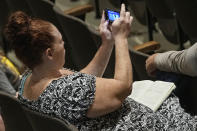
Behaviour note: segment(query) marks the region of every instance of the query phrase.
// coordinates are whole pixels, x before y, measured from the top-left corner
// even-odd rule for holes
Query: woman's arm
[[[115,59],[116,59],[115,66],[115,70],[114,79],[112,79],[96,78],[96,88],[95,99],[93,103],[89,109],[87,115],[89,117],[97,117],[111,112],[119,108],[127,96],[131,93],[132,77],[132,69],[128,46],[127,38],[130,31],[131,22],[133,18],[131,17],[129,12],[125,12],[125,5],[123,4],[121,8],[121,11],[120,18],[114,21],[112,25],[112,34],[114,38],[115,42],[115,54],[116,52]]]
[[[81,70],[81,72],[90,74],[94,75],[98,77],[102,77],[105,70],[109,61],[114,44],[114,41],[112,37],[111,31],[109,29],[108,21],[105,21],[104,16],[104,11],[103,13],[100,26],[99,27],[100,32],[102,40],[102,43],[96,54],[92,60],[85,68]]]
[[[189,48],[185,50],[179,51],[170,51],[163,53],[159,53],[149,57],[146,62],[147,71],[151,74],[151,72],[153,72],[157,69],[161,70],[163,71],[180,73],[185,74],[191,76],[197,76],[197,69],[196,71],[197,63],[197,43],[195,44]]]

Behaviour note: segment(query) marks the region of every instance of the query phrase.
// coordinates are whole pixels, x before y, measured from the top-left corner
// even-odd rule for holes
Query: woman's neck
[[[36,80],[47,79],[57,78],[62,76],[61,69],[51,68],[50,68],[46,66],[44,67],[42,66],[39,66],[35,67],[32,71],[32,76],[31,78],[36,81]]]

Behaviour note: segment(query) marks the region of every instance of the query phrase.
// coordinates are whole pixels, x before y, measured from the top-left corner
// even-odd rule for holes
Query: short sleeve
[[[47,94],[53,97],[52,100],[54,104],[53,105],[54,110],[58,113],[59,117],[63,118],[67,120],[73,124],[78,122],[81,120],[86,118],[86,114],[89,108],[93,102],[95,97],[95,84],[96,78],[95,76],[82,73],[78,72],[68,76],[52,82],[51,86],[56,89],[51,89],[51,93],[49,91]],[[57,101],[55,100],[53,99],[57,99]]]

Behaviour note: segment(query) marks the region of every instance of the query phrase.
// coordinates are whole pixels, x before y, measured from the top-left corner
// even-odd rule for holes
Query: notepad
[[[128,97],[133,99],[138,102],[148,107],[153,110],[153,112],[157,111],[157,110],[163,102],[171,93],[176,87],[174,83],[170,82],[160,81],[142,80],[144,81],[135,81],[133,84],[132,89],[132,93]]]

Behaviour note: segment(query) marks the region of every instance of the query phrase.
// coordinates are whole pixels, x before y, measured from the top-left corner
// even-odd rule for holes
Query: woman
[[[124,3],[121,7],[120,18],[114,21],[108,29],[108,22],[104,20],[104,15],[103,15],[100,26],[101,37],[103,42],[92,61],[83,69],[79,72],[74,72],[63,68],[65,51],[61,35],[54,25],[46,21],[35,19],[30,19],[26,14],[19,12],[12,14],[5,30],[6,35],[12,44],[15,50],[17,56],[23,63],[29,67],[31,71],[26,72],[22,77],[19,95],[18,97],[21,102],[28,107],[34,110],[66,120],[73,124],[80,130],[142,130],[156,130],[185,129],[187,130],[196,128],[196,119],[183,112],[179,105],[173,105],[178,104],[178,100],[174,101],[171,101],[172,97],[165,101],[158,112],[154,113],[149,109],[126,97],[131,93],[132,75],[132,68],[129,54],[127,38],[129,33],[132,20],[130,13],[125,11],[125,7]],[[109,79],[101,78],[109,59],[113,46],[115,46],[116,57],[114,79]]]

